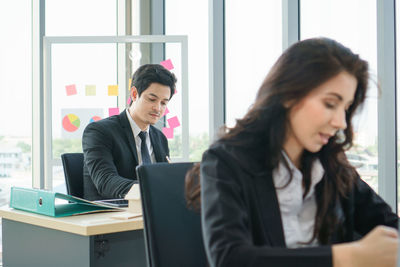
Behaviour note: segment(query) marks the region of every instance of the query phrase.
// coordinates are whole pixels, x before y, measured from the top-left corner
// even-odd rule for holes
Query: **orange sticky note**
[[[108,88],[108,95],[111,96],[118,96],[118,85],[109,85]]]

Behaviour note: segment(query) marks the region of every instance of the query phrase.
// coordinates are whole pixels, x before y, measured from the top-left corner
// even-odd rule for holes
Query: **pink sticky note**
[[[164,113],[164,117],[165,116],[169,113],[171,112],[168,110],[168,109],[167,107]]]
[[[131,101],[131,97],[129,96],[127,100],[127,105],[130,105]]]
[[[163,127],[162,130],[163,134],[165,135],[167,139],[173,139],[174,135],[173,137],[173,128],[169,128]]]
[[[175,128],[180,126],[180,123],[177,116],[175,116],[167,120],[170,127],[171,128]]]
[[[66,92],[67,96],[74,95],[76,95],[77,94],[76,85],[74,84],[70,85],[67,85],[66,88]]]
[[[176,88],[174,94],[177,94],[178,90],[177,92]]]
[[[167,59],[167,60],[160,62],[160,66],[161,65],[167,69],[167,70],[171,70],[175,68],[174,67],[172,63],[171,59]]]
[[[109,116],[118,115],[119,115],[119,108],[118,107],[116,108],[109,108]]]

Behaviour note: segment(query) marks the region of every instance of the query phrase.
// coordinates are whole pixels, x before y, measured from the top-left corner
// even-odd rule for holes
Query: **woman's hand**
[[[333,260],[333,267],[345,267],[349,266],[358,267],[395,267],[397,262],[398,240],[398,234],[396,230],[392,228],[384,226],[377,226],[363,238],[361,240],[353,242],[336,245],[332,246]]]

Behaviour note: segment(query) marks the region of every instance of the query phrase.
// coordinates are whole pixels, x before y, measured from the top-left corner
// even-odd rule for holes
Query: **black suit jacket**
[[[122,198],[129,190],[137,178],[135,169],[138,164],[138,159],[135,141],[129,121],[125,110],[121,114],[91,123],[86,127],[83,134],[82,143],[84,158],[84,198],[89,200],[118,198]],[[149,134],[155,157],[157,162],[166,162],[166,156],[169,156],[169,152],[167,138],[156,128],[150,125]]]
[[[204,153],[201,165],[201,211],[204,243],[207,255],[211,266],[274,266],[287,267],[332,266],[332,257],[331,246],[324,246],[293,249],[286,248],[280,210],[271,171],[267,171],[253,158],[251,152],[225,144],[217,143]],[[392,212],[390,207],[364,182],[358,178],[352,191],[347,198],[341,199],[336,211],[340,220],[340,228],[332,234],[332,243],[338,243],[351,241],[355,239],[354,233],[362,236],[366,234],[377,225],[387,225],[397,229],[398,219],[397,215]],[[315,188],[316,196],[321,193],[324,179]]]

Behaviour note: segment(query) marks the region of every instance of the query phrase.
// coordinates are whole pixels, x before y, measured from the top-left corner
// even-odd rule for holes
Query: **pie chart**
[[[74,114],[70,113],[65,116],[64,117],[62,121],[62,125],[65,130],[69,132],[73,132],[77,130],[79,128],[80,124],[80,119]]]
[[[101,117],[97,116],[93,116],[92,118],[91,116],[90,123],[92,122],[95,122],[101,120]]]

